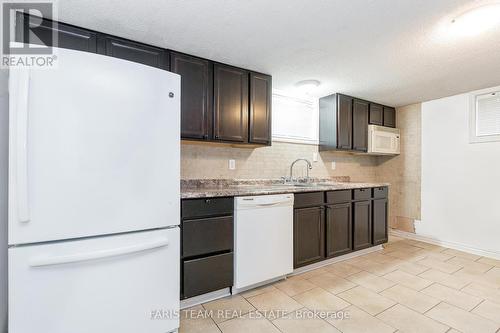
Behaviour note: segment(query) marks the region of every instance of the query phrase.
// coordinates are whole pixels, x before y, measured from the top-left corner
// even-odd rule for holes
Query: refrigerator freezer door
[[[179,325],[178,315],[179,303],[179,261],[180,243],[179,228],[167,229],[93,238],[89,239],[48,244],[9,248],[9,333],[38,332],[65,333],[107,333],[111,332],[130,333],[144,332],[155,333],[165,333],[176,329]]]
[[[58,48],[57,67],[52,69],[13,69],[10,74],[9,189],[9,244],[22,244],[150,229],[179,224],[180,134],[180,76],[166,71],[110,57]]]

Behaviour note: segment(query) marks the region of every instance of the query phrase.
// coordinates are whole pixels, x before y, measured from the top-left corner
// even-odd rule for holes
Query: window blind
[[[481,137],[486,136],[493,136],[500,135],[500,92],[496,92],[483,95],[476,96],[476,135]]]

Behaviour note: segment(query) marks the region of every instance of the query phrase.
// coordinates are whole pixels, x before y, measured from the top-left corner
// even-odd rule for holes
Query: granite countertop
[[[292,193],[354,189],[388,186],[391,184],[385,183],[376,183],[354,182],[349,181],[348,177],[339,177],[331,179],[311,179],[312,184],[304,184],[301,186],[285,185],[281,180],[230,180],[226,179],[220,180],[211,179],[203,180],[181,180],[181,199],[196,198],[221,197],[262,195],[275,194]]]

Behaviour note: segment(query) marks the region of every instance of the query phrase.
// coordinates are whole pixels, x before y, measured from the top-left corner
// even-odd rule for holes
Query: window
[[[482,91],[471,96],[470,135],[470,139],[471,143],[482,142],[500,141],[500,88],[499,88],[488,91]]]
[[[272,97],[273,119],[272,127],[273,141],[278,141],[311,144],[318,145],[318,130],[319,112],[317,99],[310,99],[292,96],[275,90]]]

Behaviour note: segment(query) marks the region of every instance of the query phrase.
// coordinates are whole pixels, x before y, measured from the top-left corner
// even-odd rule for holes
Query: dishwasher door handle
[[[283,203],[284,202],[274,202],[272,203],[267,203],[257,204],[254,206],[259,207],[269,207],[279,205]]]

